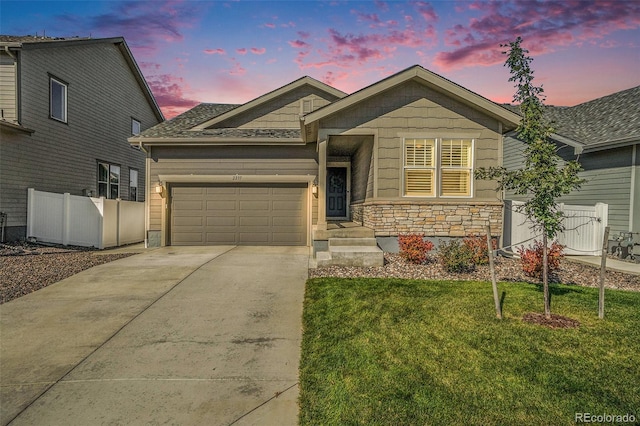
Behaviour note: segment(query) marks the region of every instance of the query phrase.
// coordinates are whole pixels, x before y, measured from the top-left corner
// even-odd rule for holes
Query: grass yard
[[[413,425],[435,424],[450,425],[568,425],[575,424],[575,413],[631,415],[640,423],[640,293],[607,290],[604,321],[597,318],[598,289],[552,284],[552,312],[578,320],[581,326],[570,329],[552,329],[521,321],[525,313],[542,311],[542,292],[537,286],[523,283],[499,283],[499,291],[504,293],[504,321],[496,320],[490,283],[480,282],[318,278],[307,281],[303,320],[304,328],[300,377],[300,420],[302,425]]]

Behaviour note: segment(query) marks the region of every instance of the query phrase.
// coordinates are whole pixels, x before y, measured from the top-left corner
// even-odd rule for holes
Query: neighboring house
[[[26,237],[27,203],[27,189],[81,195],[101,196],[143,202],[145,198],[145,154],[127,143],[127,138],[163,121],[163,116],[123,37],[96,39],[85,38],[56,39],[27,36],[0,36],[0,211],[6,214],[5,241]]]
[[[142,147],[147,153],[149,193],[147,227],[150,245],[251,244],[320,246],[332,235],[326,231],[337,221],[354,221],[370,229],[379,240],[410,232],[421,232],[434,237],[461,236],[482,231],[489,223],[497,236],[502,229],[502,204],[494,182],[474,180],[474,168],[502,165],[502,136],[516,127],[519,116],[503,107],[419,66],[414,66],[349,95],[306,76],[242,105],[202,104],[183,114],[129,139],[131,144]]]
[[[616,238],[620,232],[640,232],[640,86],[570,107],[559,107],[547,106],[545,113],[554,128],[553,140],[558,144],[558,154],[565,160],[578,159],[584,169],[579,175],[586,180],[580,189],[558,200],[567,204],[592,205],[599,203],[608,204],[608,224],[610,228],[610,239]],[[513,133],[504,138],[504,166],[510,169],[522,168],[524,143],[515,138]],[[507,193],[505,199],[522,200],[522,197]]]

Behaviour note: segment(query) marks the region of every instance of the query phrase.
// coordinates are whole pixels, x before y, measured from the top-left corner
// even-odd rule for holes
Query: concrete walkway
[[[612,271],[635,275],[640,275],[640,264],[607,258],[606,261],[606,269]],[[575,256],[571,255],[564,258],[573,262],[589,265],[599,269],[601,266],[601,256]]]
[[[309,248],[219,246],[215,247],[165,247],[95,267],[34,293],[1,305],[0,377],[1,381],[0,424],[19,425],[175,424],[184,425],[297,425],[298,371],[300,351],[302,302],[309,258]]]

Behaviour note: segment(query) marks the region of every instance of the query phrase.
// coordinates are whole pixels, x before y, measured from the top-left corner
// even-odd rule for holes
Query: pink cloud
[[[199,103],[198,101],[186,98],[183,90],[186,86],[185,82],[181,77],[177,77],[169,74],[159,74],[157,75],[151,75],[146,78],[150,88],[157,102],[166,118],[169,119],[191,108]]]
[[[292,47],[299,49],[306,48],[310,48],[310,45],[307,43],[301,40],[292,40],[294,41],[289,41],[288,44]]]
[[[245,48],[240,48],[236,49],[236,52],[241,55],[246,55],[247,53],[247,49]]]
[[[228,74],[234,76],[240,76],[246,74],[246,70],[236,59],[232,58],[231,60],[232,64],[232,68],[229,70]]]
[[[423,18],[426,22],[438,21],[439,17],[431,5],[431,4],[424,2],[420,1],[415,3],[416,9],[417,11]]]
[[[250,49],[251,53],[258,55],[262,55],[262,54],[266,53],[266,48],[261,48],[253,47]]]
[[[455,48],[450,51],[437,53],[433,64],[445,69],[479,65],[488,66],[503,62],[500,45],[513,40],[519,35],[524,39],[526,48],[538,55],[552,52],[570,45],[580,46],[586,42],[603,39],[614,31],[640,28],[640,3],[611,0],[596,2],[585,2],[576,0],[542,2],[538,1],[528,1],[511,3],[503,2],[477,2],[468,4],[467,9],[473,11],[477,14],[464,25],[458,24],[445,31],[445,44]]]
[[[276,28],[276,25],[272,23],[267,23],[263,25],[265,26],[264,27],[272,29]]]
[[[204,52],[205,54],[209,54],[211,55],[216,54],[225,55],[226,53],[227,52],[223,49],[221,48],[218,48],[214,49],[205,49]]]

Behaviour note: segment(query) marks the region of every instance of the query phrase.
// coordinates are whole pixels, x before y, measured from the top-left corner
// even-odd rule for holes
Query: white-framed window
[[[444,197],[470,197],[472,184],[472,163],[473,143],[473,139],[442,139],[440,151],[440,195]]]
[[[436,139],[405,139],[404,144],[404,196],[425,196],[430,197],[435,195],[435,186],[436,182],[435,177],[436,165],[435,163]]]
[[[404,182],[403,195],[409,197],[433,197],[437,195],[441,197],[472,197],[473,169],[473,152],[474,142],[471,138],[405,138],[403,146],[403,154]]]
[[[120,166],[106,162],[98,161],[98,196],[110,199],[114,199],[119,198],[120,180]]]
[[[129,170],[129,200],[132,201],[138,201],[138,170],[131,168]]]
[[[67,84],[61,80],[54,77],[50,76],[50,118],[66,123],[67,123]]]
[[[140,134],[141,130],[141,122],[133,118],[131,120],[131,134],[135,136],[136,135]]]

